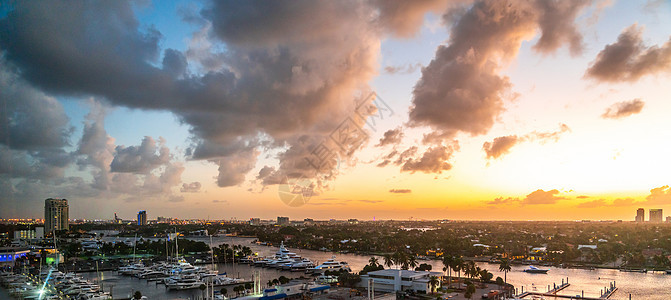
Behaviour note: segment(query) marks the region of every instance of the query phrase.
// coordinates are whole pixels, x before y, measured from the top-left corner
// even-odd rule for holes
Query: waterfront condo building
[[[636,216],[635,221],[639,223],[644,222],[645,210],[643,208],[639,208],[638,207]]]
[[[44,229],[46,234],[52,233],[59,230],[69,230],[69,207],[66,199],[57,199],[49,198],[45,200],[45,219],[44,223],[45,227]]]
[[[142,210],[138,212],[137,219],[137,225],[143,226],[147,225],[147,215],[145,210]]]
[[[663,221],[663,213],[662,209],[650,209],[649,212],[649,221],[652,223],[662,223]]]

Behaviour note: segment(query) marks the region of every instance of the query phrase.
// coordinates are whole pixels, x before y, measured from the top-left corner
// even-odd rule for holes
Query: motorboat
[[[531,265],[529,267],[523,270],[523,271],[527,273],[540,274],[548,274],[546,273],[550,270],[548,269],[541,269]]]

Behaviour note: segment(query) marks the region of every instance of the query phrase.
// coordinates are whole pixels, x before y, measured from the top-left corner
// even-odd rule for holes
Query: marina
[[[317,267],[330,261],[345,262],[353,272],[359,272],[368,262],[371,256],[300,249],[288,249],[282,245],[278,247],[256,244],[254,238],[226,237],[214,237],[211,245],[215,247],[225,243],[247,245],[257,255],[236,262],[194,265],[182,261],[162,262],[150,265],[141,262],[131,263],[119,269],[96,272],[77,273],[78,278],[100,287],[101,292],[108,294],[116,299],[128,299],[138,290],[150,299],[194,299],[203,296],[206,292],[200,288],[205,284],[208,291],[226,288],[231,295],[235,286],[259,282],[265,287],[268,282],[283,276],[287,278],[311,278],[310,269],[297,270],[270,263],[264,266],[261,261],[271,262],[285,256],[293,257],[297,265],[308,260]],[[667,299],[658,293],[654,286],[671,287],[671,277],[662,272],[649,273],[624,272],[614,269],[580,269],[554,268],[546,273],[535,273],[523,272],[530,266],[514,265],[507,275],[508,282],[514,285],[519,291],[518,298],[525,299],[536,296],[546,299],[629,299],[629,294],[634,299]],[[496,276],[504,276],[498,269],[498,264],[477,261],[477,266],[490,271]],[[422,262],[431,265],[435,271],[443,268],[441,261],[428,259]],[[196,237],[191,239],[209,242],[209,238]],[[189,274],[176,277],[173,273],[180,268],[180,273]],[[374,256],[381,260],[382,256]],[[323,276],[325,281],[328,276]],[[6,289],[1,292],[7,293]],[[616,288],[614,282],[618,283]]]

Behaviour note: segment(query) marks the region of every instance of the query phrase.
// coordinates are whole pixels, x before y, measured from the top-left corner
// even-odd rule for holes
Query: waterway
[[[559,293],[563,295],[579,295],[583,292],[585,296],[598,297],[601,290],[615,280],[618,290],[610,299],[623,300],[628,299],[631,293],[631,299],[649,299],[654,300],[671,299],[671,275],[659,273],[632,273],[609,269],[595,269],[597,270],[551,268],[548,274],[530,274],[522,271],[526,266],[512,266],[512,271],[507,273],[507,281],[515,286],[519,291],[523,287],[525,291],[546,291],[548,285],[559,284],[568,277],[571,285]],[[106,271],[99,274],[93,273],[81,273],[82,277],[101,283],[106,291],[112,290],[115,298],[127,297],[135,291],[139,291],[150,299],[194,299],[203,295],[199,289],[183,291],[168,291],[164,285],[131,277],[117,275],[115,271]],[[262,284],[266,284],[270,280],[283,276],[291,278],[306,276],[301,272],[293,272],[262,268],[246,265],[227,263],[229,264],[216,264],[215,268],[220,272],[227,272],[228,276],[251,280],[253,272],[259,272]],[[317,263],[326,261],[334,255],[340,260],[348,262],[354,272],[360,271],[368,262],[370,256],[351,254],[345,254],[299,249],[290,250]],[[213,242],[213,247],[224,243],[247,246],[261,256],[269,256],[277,252],[277,247],[264,246],[252,244],[253,238],[222,237],[214,237]],[[478,266],[493,273],[495,277],[504,277],[503,272],[498,271],[498,265],[489,263],[477,263]],[[431,264],[434,271],[442,271],[443,265],[439,260],[417,261]],[[210,244],[209,238],[190,238]],[[227,288],[229,296],[233,294],[233,285]],[[384,258],[377,256],[378,260],[382,262]]]
[[[570,286],[559,293],[563,295],[579,295],[584,292],[584,296],[599,297],[601,289],[608,286],[610,282],[614,281],[619,290],[609,299],[629,299],[629,294],[635,299],[649,299],[654,300],[671,299],[671,275],[660,273],[639,273],[623,272],[611,269],[598,269],[594,270],[559,268],[551,268],[548,274],[533,274],[522,272],[528,266],[514,265],[511,271],[507,273],[507,281],[520,290],[523,286],[525,291],[533,291],[534,287],[540,292],[546,291],[548,285],[559,284],[568,277]],[[368,263],[370,256],[351,254],[341,254],[319,251],[296,249],[289,249],[316,262],[322,262],[336,255],[338,260],[348,262],[353,272],[358,272]],[[219,237],[212,240],[215,246],[223,243],[244,245],[263,256],[274,254],[278,248],[251,244],[254,238],[245,238]],[[498,264],[484,263],[476,263],[481,268],[486,269],[494,274],[494,279],[498,276],[503,278],[504,274],[498,270]],[[443,265],[439,260],[417,261],[431,264],[434,271],[442,271]],[[194,239],[209,242],[208,238]],[[383,257],[377,257],[379,261],[383,262]],[[294,277],[299,275],[293,272]]]

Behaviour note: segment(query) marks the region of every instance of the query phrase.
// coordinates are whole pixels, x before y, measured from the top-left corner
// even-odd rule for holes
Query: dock
[[[616,287],[615,282],[615,281],[611,282],[610,282],[608,287],[604,287],[604,289],[600,291],[601,293],[600,299],[606,299],[610,298],[610,296],[617,291],[618,288]]]
[[[609,299],[618,289],[616,286],[615,281],[609,283],[609,286],[605,287],[600,290],[600,297],[594,297],[584,296],[584,292],[581,293],[581,295],[564,295],[557,293],[566,288],[570,285],[567,278],[565,283],[562,278],[562,283],[558,285],[553,283],[552,289],[548,284],[546,292],[526,291],[522,290],[520,294],[515,295],[515,299],[524,299],[525,297],[534,296],[552,297],[561,298],[573,299],[580,300],[600,300]]]

